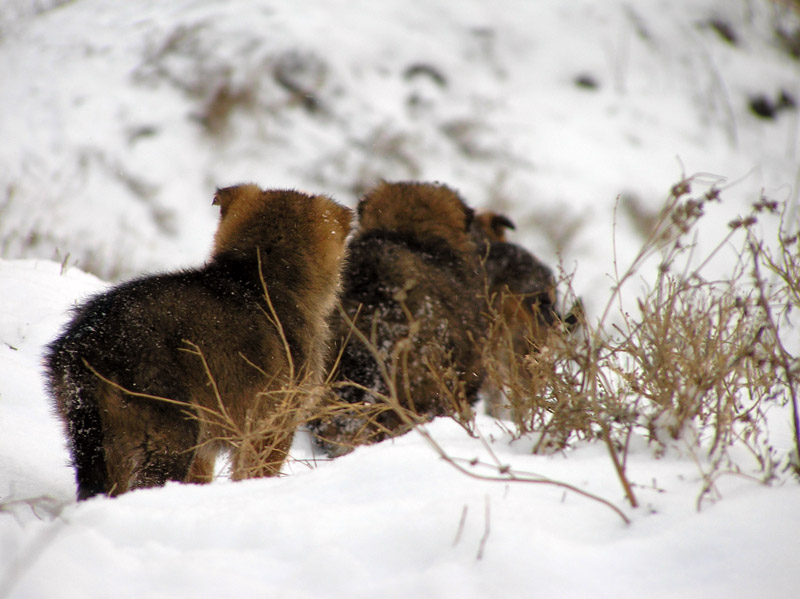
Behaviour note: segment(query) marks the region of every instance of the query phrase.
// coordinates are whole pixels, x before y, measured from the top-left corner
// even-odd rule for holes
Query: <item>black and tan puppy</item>
[[[470,230],[473,214],[455,191],[443,185],[420,183],[383,183],[368,193],[358,204],[360,227],[349,245],[348,263],[343,276],[342,306],[347,318],[338,318],[338,346],[330,361],[338,359],[332,370],[339,402],[355,406],[380,405],[379,395],[390,395],[390,385],[396,389],[396,399],[401,406],[425,420],[453,411],[453,397],[474,403],[483,378],[480,343],[484,335],[478,253]],[[336,414],[327,413],[309,425],[317,441],[329,455],[339,455],[356,446],[404,433],[410,426],[392,409],[366,417],[363,411],[345,409]],[[369,343],[348,332],[351,320]],[[382,373],[374,352],[388,369]],[[392,380],[387,386],[387,372]]]
[[[57,411],[63,421],[76,474],[79,500],[98,494],[118,495],[131,489],[161,485],[168,481],[205,482],[212,477],[214,459],[226,440],[233,445],[233,478],[278,474],[294,433],[292,425],[264,431],[247,453],[236,439],[240,432],[255,429],[274,409],[276,400],[267,393],[300,383],[320,381],[328,336],[328,320],[336,300],[352,212],[323,196],[311,196],[293,191],[263,191],[255,185],[241,185],[218,190],[214,201],[222,211],[210,261],[204,267],[132,280],[90,299],[79,308],[61,336],[50,345],[45,365]],[[296,402],[309,401],[309,394],[297,394]],[[269,454],[265,460],[259,446]]]
[[[476,216],[471,230],[479,252],[485,278],[485,295],[489,304],[488,315],[492,318],[502,318],[512,332],[515,352],[526,354],[545,344],[549,329],[561,318],[556,311],[556,282],[551,269],[522,246],[507,241],[505,230],[515,228],[513,223],[507,216],[485,211]]]
[[[484,363],[489,374],[486,378],[482,390],[488,413],[496,417],[505,417],[509,415],[501,387],[507,382],[509,377],[519,379],[514,383],[525,385],[524,356],[543,350],[556,328],[566,333],[572,332],[580,323],[583,316],[582,307],[579,300],[564,318],[556,309],[556,282],[551,269],[522,246],[507,241],[505,229],[515,229],[514,224],[507,216],[491,212],[477,214],[472,229],[480,255],[484,278],[488,325],[487,343],[484,348]]]

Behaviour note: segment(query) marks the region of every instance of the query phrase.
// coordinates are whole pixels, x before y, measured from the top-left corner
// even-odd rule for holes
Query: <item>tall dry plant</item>
[[[358,311],[353,319],[339,306],[341,320],[348,333],[329,372],[323,397],[309,416],[309,424],[316,443],[330,456],[338,457],[361,445],[367,445],[404,434],[416,426],[443,415],[450,415],[471,434],[474,421],[464,374],[457,369],[451,352],[440,344],[419,342],[419,330],[424,324],[407,308],[403,289],[394,296],[407,323],[388,332],[383,326],[380,313],[376,313],[368,325],[357,327]],[[351,344],[359,346],[374,363],[374,369],[369,386],[340,377],[339,364],[345,351]],[[431,394],[416,401],[415,393]],[[353,402],[353,390],[362,400]]]
[[[772,477],[781,459],[770,442],[766,414],[772,407],[791,403],[795,448],[787,463],[799,473],[800,429],[797,410],[800,369],[792,319],[800,305],[800,254],[796,228],[789,231],[785,216],[776,245],[760,238],[755,226],[760,215],[781,213],[781,205],[763,198],[754,204],[751,213],[730,223],[726,236],[695,268],[691,264],[694,248],[689,238],[699,230],[707,203],[719,201],[721,190],[712,185],[700,194],[691,194],[697,178],[686,178],[675,185],[640,251],[626,271],[615,270],[615,287],[598,320],[585,319],[578,333],[570,335],[565,327],[552,328],[545,343],[525,354],[514,350],[510,325],[498,318],[493,321],[486,360],[488,376],[502,394],[510,416],[512,435],[539,435],[533,451],[564,447],[577,439],[598,440],[605,443],[631,506],[638,504],[626,471],[628,445],[634,433],[646,435],[660,452],[678,442],[703,463],[704,491],[712,491],[715,478],[723,473],[741,471],[730,449],[743,446],[753,455],[765,481]],[[630,314],[623,308],[627,282],[643,274],[643,267],[657,259],[656,279],[636,301],[638,313]],[[732,271],[723,279],[707,279],[702,275],[710,259],[735,243],[738,249]],[[493,344],[506,348],[500,361]]]

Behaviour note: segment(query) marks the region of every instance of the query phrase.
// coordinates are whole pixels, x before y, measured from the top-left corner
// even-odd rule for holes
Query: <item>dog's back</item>
[[[366,195],[359,204],[360,227],[349,247],[348,263],[343,274],[342,306],[347,318],[339,318],[334,339],[340,340],[330,360],[337,360],[333,378],[339,383],[338,398],[353,405],[379,402],[379,396],[393,394],[375,355],[396,375],[393,382],[396,402],[424,419],[451,412],[453,395],[469,402],[475,401],[482,378],[479,343],[485,327],[480,315],[480,281],[477,254],[469,229],[473,213],[453,190],[441,185],[417,183],[384,183]],[[319,419],[310,426],[328,453],[339,454],[356,445],[374,441],[409,430],[407,424],[394,410],[385,410],[370,422],[354,413]],[[349,332],[350,320],[370,342],[369,346]]]

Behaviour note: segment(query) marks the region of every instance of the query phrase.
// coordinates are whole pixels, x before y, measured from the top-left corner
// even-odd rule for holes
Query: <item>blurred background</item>
[[[140,273],[201,263],[207,256],[218,215],[210,202],[215,188],[244,181],[325,193],[352,207],[364,190],[381,179],[438,180],[457,188],[472,206],[505,212],[518,226],[511,236],[551,265],[561,261],[580,295],[609,287],[615,252],[622,264],[636,253],[673,184],[695,174],[696,184],[722,187],[722,201],[702,228],[699,243],[712,242],[728,232],[724,224],[764,196],[796,207],[799,175],[800,14],[798,1],[754,0],[609,1],[439,0],[310,0],[301,4],[271,0],[194,1],[4,0],[0,16],[0,257],[51,259],[113,281]]]

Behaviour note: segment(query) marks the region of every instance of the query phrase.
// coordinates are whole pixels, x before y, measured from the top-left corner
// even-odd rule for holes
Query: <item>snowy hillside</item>
[[[797,64],[775,39],[773,5],[764,1],[598,3],[590,2],[379,2],[307,2],[302,11],[287,3],[239,1],[221,3],[200,1],[107,3],[82,0],[3,26],[2,56],[0,102],[3,117],[1,237],[3,256],[65,259],[105,278],[204,260],[216,217],[209,200],[214,187],[242,181],[326,192],[351,205],[361,190],[381,177],[443,180],[461,190],[474,205],[509,209],[520,226],[519,239],[550,259],[559,248],[569,264],[580,260],[584,273],[608,270],[612,206],[619,195],[653,211],[682,174],[707,173],[727,180],[740,204],[725,207],[726,214],[741,211],[761,191],[784,200],[791,198],[798,153],[797,110],[780,111],[773,120],[756,116],[748,102],[759,95],[775,103],[782,91],[800,99]],[[726,22],[738,38],[732,46],[710,23]],[[633,231],[629,222],[619,222],[626,237]]]
[[[628,467],[642,506],[628,507],[605,450],[597,444],[579,445],[551,456],[531,455],[531,441],[514,441],[487,415],[476,420],[493,454],[449,419],[433,422],[427,430],[453,457],[485,459],[567,483],[612,503],[632,524],[600,502],[557,485],[479,481],[456,471],[416,432],[330,462],[316,458],[305,438],[297,439],[285,478],[234,483],[221,478],[206,487],[176,485],[78,504],[63,438],[44,391],[39,358],[76,301],[114,281],[144,272],[202,263],[207,257],[218,213],[210,202],[215,188],[240,181],[326,193],[353,207],[360,192],[380,179],[441,180],[460,190],[475,207],[506,211],[518,225],[512,237],[552,265],[562,260],[592,319],[609,298],[615,253],[620,265],[630,263],[670,188],[684,175],[723,187],[722,203],[710,205],[696,242],[700,257],[728,232],[726,224],[763,196],[788,205],[785,223],[797,228],[800,166],[800,62],[791,52],[800,35],[797,3],[762,0],[607,1],[362,1],[174,0],[36,2],[9,0],[0,7],[0,509],[0,597],[533,597],[790,597],[796,594],[800,488],[785,471],[767,487],[751,476],[749,455],[739,454],[744,473],[717,479],[714,493],[703,494],[702,459],[676,446],[659,459],[643,438],[632,439]],[[782,456],[792,447],[788,410],[771,412],[770,440]],[[704,275],[725,276],[736,258],[723,249]],[[757,225],[765,239],[775,239],[778,219],[766,215]],[[648,285],[654,271],[644,269],[630,287]]]

